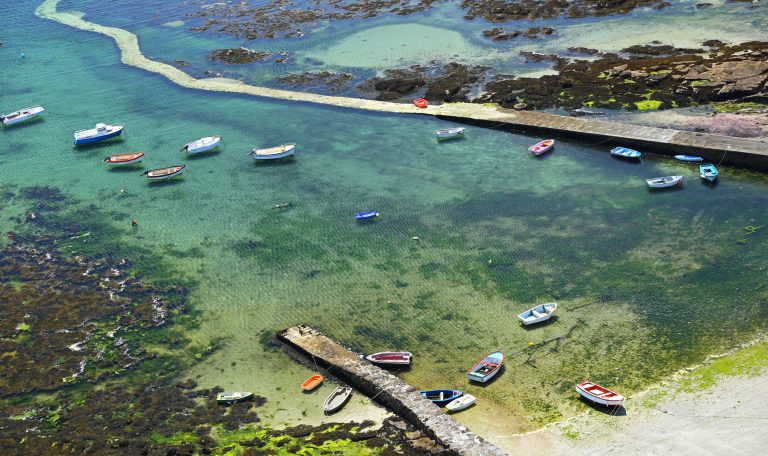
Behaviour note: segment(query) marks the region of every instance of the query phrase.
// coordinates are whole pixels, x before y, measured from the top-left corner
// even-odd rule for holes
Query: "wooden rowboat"
[[[625,398],[621,395],[601,386],[585,380],[575,386],[576,391],[585,398],[596,403],[608,406],[622,406]]]
[[[365,359],[372,363],[386,365],[409,365],[412,360],[412,353],[408,352],[379,352],[366,356]]]
[[[311,391],[318,387],[323,381],[324,377],[318,374],[319,375],[314,375],[310,377],[302,383],[301,388],[305,391]]]
[[[466,394],[454,400],[444,406],[451,412],[454,412],[466,409],[475,403],[476,397],[470,394]]]
[[[156,169],[145,171],[142,175],[146,176],[150,180],[158,180],[169,179],[179,175],[184,171],[185,165],[177,165],[169,167]]]
[[[420,391],[420,394],[425,398],[431,401],[437,405],[442,406],[447,404],[460,397],[464,394],[463,392],[458,390],[444,389],[438,389],[434,390],[430,390]]]
[[[119,154],[114,154],[107,157],[102,161],[107,164],[116,165],[126,165],[136,163],[143,161],[144,156],[144,152],[133,152],[135,153]]]
[[[219,392],[216,397],[217,403],[224,404],[230,404],[247,400],[253,397],[253,392]]]
[[[550,319],[557,307],[557,303],[546,303],[534,307],[518,315],[518,317],[525,325],[529,325],[542,322]]]
[[[504,356],[502,352],[498,351],[485,356],[472,366],[467,375],[469,380],[484,383],[488,381],[498,373],[504,361]]]
[[[546,139],[541,141],[530,147],[529,146],[528,152],[533,155],[538,156],[543,154],[549,151],[554,147],[555,143],[555,139]]]
[[[328,414],[333,413],[337,411],[343,407],[349,399],[352,393],[352,388],[348,387],[338,387],[334,392],[329,395],[324,404],[324,412]]]
[[[413,104],[417,107],[422,109],[427,108],[428,104],[427,100],[423,98],[418,98],[413,100]]]
[[[269,148],[254,148],[249,155],[253,157],[256,160],[272,160],[290,157],[294,156],[296,144],[291,143],[289,144],[285,144]]]

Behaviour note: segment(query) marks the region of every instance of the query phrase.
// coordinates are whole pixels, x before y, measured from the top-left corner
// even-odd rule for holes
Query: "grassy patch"
[[[762,342],[753,346],[741,350],[731,355],[716,359],[705,366],[695,370],[681,381],[679,389],[686,392],[694,392],[703,390],[713,386],[724,377],[739,376],[756,376],[768,372],[768,342]]]
[[[764,104],[757,103],[753,102],[725,102],[721,103],[712,103],[712,107],[714,108],[716,112],[723,113],[733,113],[743,109],[753,109],[764,108],[768,107]]]
[[[634,103],[638,110],[644,111],[647,110],[653,110],[658,109],[662,106],[662,102],[657,100],[645,100],[643,101],[634,102]]]

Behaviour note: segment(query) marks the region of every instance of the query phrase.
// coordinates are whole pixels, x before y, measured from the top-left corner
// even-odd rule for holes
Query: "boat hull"
[[[142,162],[144,158],[144,154],[143,153],[139,154],[120,154],[112,155],[103,160],[103,162],[113,166],[117,166],[128,165],[137,163]]]
[[[223,392],[217,394],[217,403],[222,404],[231,404],[248,400],[253,397],[253,392],[235,392],[233,393]]]
[[[193,142],[188,144],[184,146],[183,150],[186,150],[188,154],[193,155],[215,150],[219,147],[221,142],[220,137],[215,136],[213,137],[208,137],[213,139],[212,141],[198,145]]]
[[[313,375],[304,382],[301,386],[303,390],[308,392],[315,389],[322,383],[324,379],[322,375]]]
[[[123,134],[124,128],[121,126],[113,128],[115,129],[104,134],[77,138],[79,137],[75,136],[74,141],[74,145],[77,146],[97,143],[100,142],[119,137]]]
[[[150,181],[156,181],[168,179],[181,175],[185,169],[185,165],[174,166],[174,167],[155,169],[146,171],[142,174]]]
[[[444,129],[435,131],[436,137],[438,141],[462,138],[464,137],[465,129],[463,128],[453,128],[451,129]]]
[[[641,158],[641,153],[638,151],[622,147],[616,147],[610,151],[612,156],[619,158],[627,159],[632,160]]]
[[[693,163],[699,162],[703,162],[703,157],[684,155],[675,155],[674,158],[679,161]]]
[[[286,145],[277,146],[276,148],[266,149],[253,149],[250,155],[257,161],[263,161],[276,160],[286,158],[293,158],[295,151],[295,144],[284,144]],[[279,149],[272,153],[258,153],[261,151],[271,150],[272,149]]]
[[[547,139],[549,140],[544,140],[528,148],[528,152],[535,156],[539,156],[544,154],[550,151],[555,146],[555,141],[551,139]]]
[[[583,381],[575,386],[576,391],[584,398],[598,404],[615,407],[624,405],[624,397],[599,385],[587,381]]]
[[[451,412],[455,412],[466,409],[471,406],[476,402],[476,398],[472,394],[467,394],[448,403],[445,407]]]
[[[662,177],[650,179],[646,179],[647,184],[649,188],[653,189],[666,188],[677,186],[683,183],[684,177],[682,176],[666,176]]]
[[[350,397],[352,393],[352,388],[346,387],[339,387],[332,393],[328,397],[325,402],[323,407],[326,414],[334,413],[339,410],[346,404]]]
[[[358,222],[365,222],[375,220],[381,215],[377,212],[373,211],[368,211],[366,212],[359,212],[355,214],[355,220]]]
[[[518,319],[526,326],[546,321],[550,319],[557,308],[557,303],[546,303],[534,307],[518,315]]]
[[[710,164],[700,165],[700,177],[708,181],[712,182],[717,179],[719,173],[718,172],[715,166]]]
[[[420,394],[425,398],[431,401],[437,405],[443,406],[451,402],[460,397],[464,394],[462,391],[445,389],[446,390],[430,390],[420,391]]]
[[[487,355],[474,364],[468,373],[467,376],[470,381],[485,383],[495,377],[501,369],[504,361],[504,354],[500,352],[494,352]]]
[[[6,115],[1,116],[3,125],[8,126],[19,124],[36,119],[44,112],[43,108],[38,106],[38,107],[25,108]]]
[[[412,358],[412,354],[409,352],[381,352],[366,356],[365,359],[372,363],[382,365],[407,365],[411,364]]]

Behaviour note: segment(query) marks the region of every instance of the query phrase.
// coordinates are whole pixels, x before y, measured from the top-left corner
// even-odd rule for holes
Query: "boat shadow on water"
[[[104,148],[113,147],[121,144],[125,140],[122,136],[102,141],[92,143],[75,145],[72,146],[73,149],[80,152],[91,151]]]
[[[40,117],[32,119],[11,125],[2,125],[0,122],[0,131],[4,131],[4,132],[8,133],[13,131],[22,130],[26,128],[38,125],[41,123],[45,123],[45,117]]]
[[[131,164],[118,166],[111,166],[108,170],[108,172],[113,173],[134,173],[141,170],[145,166],[140,162]]]
[[[683,191],[684,187],[683,185],[674,185],[676,186],[669,187],[651,188],[647,188],[648,192],[651,193],[671,193],[679,191]]]
[[[163,180],[150,180],[146,183],[152,187],[161,187],[172,186],[183,183],[185,181],[177,177]]]
[[[199,153],[192,154],[188,154],[186,158],[187,159],[191,161],[202,159],[207,157],[211,157],[219,155],[222,151],[218,149],[208,151]]]
[[[295,158],[282,158],[284,159],[264,160],[254,160],[254,166],[261,167],[277,166],[281,166],[292,165],[297,163]]]
[[[598,412],[606,415],[615,416],[626,417],[627,415],[626,409],[623,405],[621,406],[608,406],[596,403],[587,399],[582,396],[579,396],[578,400],[592,409]]]

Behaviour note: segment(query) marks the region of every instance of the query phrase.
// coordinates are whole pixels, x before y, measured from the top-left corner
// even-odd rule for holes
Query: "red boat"
[[[373,354],[364,357],[369,361],[376,364],[395,365],[410,365],[412,358],[412,353],[408,352],[381,352]]]
[[[547,152],[553,148],[555,143],[555,139],[548,139],[541,141],[536,144],[532,146],[528,149],[529,153],[538,156],[543,154]]]
[[[422,109],[427,107],[428,105],[428,103],[426,99],[422,98],[418,98],[413,100],[413,104],[417,107]]]
[[[135,153],[119,154],[114,154],[107,157],[102,161],[105,163],[116,165],[124,165],[136,163],[143,161],[144,156],[144,152],[133,152]]]
[[[621,395],[601,386],[585,380],[575,386],[576,391],[588,400],[607,406],[622,406],[625,398]]]
[[[314,375],[310,377],[303,383],[302,382],[301,388],[305,391],[311,391],[318,387],[323,381],[324,377],[318,374],[319,375]]]

